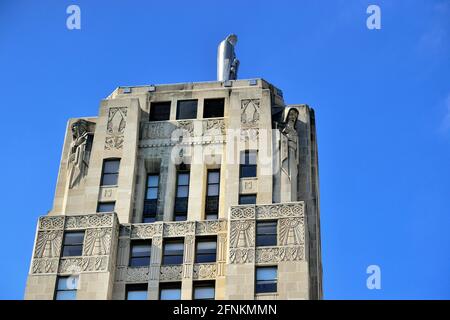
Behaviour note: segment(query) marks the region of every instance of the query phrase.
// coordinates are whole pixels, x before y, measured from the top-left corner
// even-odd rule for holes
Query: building
[[[318,167],[314,111],[306,105],[285,105],[281,91],[263,79],[236,80],[238,62],[230,43],[225,44],[231,63],[222,64],[221,81],[150,86],[120,87],[101,102],[98,117],[72,119],[68,122],[53,207],[49,213],[39,219],[25,295],[28,299],[322,299],[322,276],[320,235]]]

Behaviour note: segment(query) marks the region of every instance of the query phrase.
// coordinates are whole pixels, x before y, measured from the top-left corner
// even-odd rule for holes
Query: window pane
[[[73,276],[69,277],[58,277],[57,290],[76,290],[78,287],[78,276]]]
[[[81,256],[82,254],[82,245],[70,245],[68,246],[64,246],[62,255],[65,257],[72,256]]]
[[[214,299],[215,297],[215,291],[214,287],[208,287],[204,286],[206,287],[198,287],[194,289],[194,299]]]
[[[188,193],[189,187],[187,186],[179,186],[177,189],[177,197],[182,198],[186,198],[188,197]]]
[[[69,291],[57,291],[55,299],[58,300],[76,300],[76,295],[77,291],[76,290],[73,290]]]
[[[205,99],[204,102],[204,110],[203,117],[206,118],[219,117],[223,117],[224,115],[224,98],[220,98],[216,99]]]
[[[256,246],[276,246],[277,244],[277,236],[275,235],[258,235],[256,238]]]
[[[206,215],[206,220],[217,220],[218,218],[218,214],[216,213],[213,214],[209,213],[207,214]]]
[[[215,196],[219,195],[219,185],[215,184],[216,185],[209,185],[208,188],[208,196]]]
[[[181,298],[181,289],[177,288],[169,288],[165,289],[161,289],[160,294],[160,300],[180,300]]]
[[[108,186],[117,185],[118,178],[118,174],[114,173],[115,174],[104,174],[102,178],[102,186]]]
[[[151,251],[151,247],[150,244],[141,244],[137,245],[132,245],[132,251],[131,253],[133,257],[137,257],[150,256]]]
[[[127,296],[127,300],[147,300],[147,290],[139,290],[134,291],[128,291]]]
[[[217,171],[212,171],[214,172],[209,172],[208,175],[208,184],[217,183],[219,183],[220,173]]]
[[[105,160],[104,162],[104,166],[103,173],[117,173],[119,172],[120,160]]]
[[[275,281],[271,281],[269,282],[257,282],[255,290],[256,290],[256,293],[272,293],[277,292],[277,284]]]
[[[178,101],[177,112],[177,119],[193,119],[197,117],[197,100],[185,100],[183,101]]]
[[[66,232],[64,236],[64,245],[69,245],[82,244],[84,239],[84,232]]]
[[[147,191],[146,199],[157,199],[158,195],[157,196],[158,190],[157,188],[148,188]]]
[[[245,205],[248,204],[256,204],[256,195],[241,195],[239,198],[239,204]]]
[[[257,164],[257,155],[256,151],[252,151],[247,154],[247,160],[246,164],[255,165]]]
[[[170,113],[171,103],[170,101],[168,102],[155,102],[151,103],[150,114],[150,121],[160,121],[169,120],[170,118]]]
[[[254,165],[241,165],[240,176],[242,178],[252,177],[256,177],[257,175],[257,167]]]
[[[216,241],[211,241],[205,242],[207,241],[200,241],[202,242],[198,242],[197,246],[197,250],[199,250],[211,252],[212,249],[215,252],[217,244],[216,245]]]
[[[181,242],[177,242],[179,243],[166,243],[164,249],[165,253],[183,253],[184,248],[184,244]]]
[[[277,277],[277,271],[276,267],[261,267],[256,269],[256,278],[258,281],[261,280],[275,280]]]
[[[101,213],[104,212],[114,212],[115,206],[115,202],[105,202],[103,203],[99,203],[98,205],[97,212]]]
[[[189,184],[189,173],[182,173],[178,174],[178,184],[179,186],[182,185],[188,186]]]
[[[149,175],[148,178],[148,187],[157,187],[158,185],[159,180],[159,176],[157,175]]]
[[[130,260],[129,266],[132,267],[136,267],[149,266],[150,262],[150,257],[132,257]]]

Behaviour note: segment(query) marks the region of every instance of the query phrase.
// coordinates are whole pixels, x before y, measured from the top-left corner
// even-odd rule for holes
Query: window
[[[256,267],[256,278],[255,293],[277,293],[277,267]]]
[[[126,300],[147,300],[147,294],[148,288],[147,284],[127,284],[126,287]]]
[[[103,186],[116,186],[118,181],[118,176],[120,164],[120,159],[113,159],[109,160],[104,160],[102,173],[101,184]]]
[[[76,297],[78,285],[78,276],[58,276],[57,279],[56,289],[55,293],[54,300],[76,300]]]
[[[207,177],[207,191],[205,211],[205,216],[206,220],[211,220],[218,219],[219,200],[220,184],[220,170],[208,170]]]
[[[150,116],[149,120],[152,121],[163,121],[168,120],[170,119],[170,115],[171,103],[170,101],[166,102],[153,102],[151,103],[150,112]]]
[[[150,266],[151,246],[151,242],[149,241],[144,241],[138,240],[136,241],[132,241],[131,243],[130,254],[129,266],[134,267]]]
[[[99,202],[97,208],[97,212],[99,213],[103,213],[114,212],[115,206],[115,202]]]
[[[248,195],[239,195],[239,204],[241,205],[256,204],[256,194],[252,194]]]
[[[84,236],[84,231],[80,232],[67,232],[64,234],[63,245],[63,250],[62,255],[63,257],[74,256],[80,256],[82,255]]]
[[[162,264],[165,265],[175,265],[182,264],[183,262],[183,258],[184,244],[183,240],[169,240],[164,243],[163,254]]]
[[[186,171],[179,171],[177,174],[177,184],[175,204],[175,221],[183,221],[187,219],[189,189],[190,173]]]
[[[193,287],[194,287],[193,292],[193,299],[196,300],[214,300],[215,298],[215,283],[210,281],[196,281],[198,282],[194,282]]]
[[[203,118],[208,118],[223,117],[224,115],[224,98],[219,98],[217,99],[205,99],[204,101],[204,105]]]
[[[160,295],[160,300],[181,300],[181,283],[176,282],[178,283],[164,283],[160,284],[160,292],[159,297]]]
[[[217,239],[215,238],[197,238],[196,249],[196,263],[203,263],[216,262],[216,257]]]
[[[257,221],[256,224],[256,246],[276,246],[277,244],[277,222],[275,221]]]
[[[244,151],[246,152],[241,152],[240,167],[240,178],[244,178],[257,177],[257,152],[255,151]]]
[[[197,118],[197,100],[181,100],[183,101],[179,101],[178,100],[176,120],[183,119],[193,119]]]
[[[157,207],[159,179],[159,175],[155,174],[149,174],[147,177],[147,183],[146,194],[144,203],[143,222],[145,223],[156,222]]]

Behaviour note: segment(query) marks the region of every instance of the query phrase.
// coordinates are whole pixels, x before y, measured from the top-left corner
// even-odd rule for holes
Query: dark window
[[[214,300],[215,298],[215,283],[210,281],[196,281],[198,282],[194,282],[193,287],[194,287],[193,294],[193,300]]]
[[[150,121],[161,121],[170,120],[170,115],[171,103],[170,101],[168,102],[153,102],[151,103],[150,112]]]
[[[255,151],[246,151],[241,153],[240,166],[240,178],[255,177],[257,176],[257,152]]]
[[[63,257],[72,256],[82,256],[83,245],[84,237],[85,232],[83,231],[81,232],[67,232],[64,234],[63,245],[63,250],[62,255]]]
[[[251,195],[239,195],[239,204],[241,205],[256,204],[256,197],[258,197],[254,194],[249,194]]]
[[[147,296],[148,286],[147,284],[127,284],[126,287],[126,300],[147,300]]]
[[[206,220],[211,220],[218,219],[219,200],[220,184],[220,170],[208,170],[207,179],[207,193],[205,211]]]
[[[256,278],[255,293],[277,293],[277,267],[256,267]]]
[[[181,283],[177,282],[178,283],[161,283],[160,286],[160,291],[159,296],[160,300],[181,300]]]
[[[190,173],[186,171],[181,171],[177,173],[177,184],[175,204],[175,221],[183,221],[187,219],[188,201],[189,193],[189,189]]]
[[[162,265],[178,265],[183,263],[183,258],[184,244],[183,240],[169,240],[164,242]]]
[[[256,245],[259,246],[276,246],[277,244],[277,222],[275,221],[257,221],[256,224]]]
[[[135,241],[131,241],[129,266],[134,267],[150,266],[151,246],[151,242],[149,241],[144,241],[139,240]]]
[[[120,159],[112,159],[110,160],[104,160],[102,173],[101,184],[103,186],[113,186],[117,185],[118,180],[118,176],[120,164]]]
[[[177,120],[182,119],[193,119],[197,118],[197,100],[181,100],[183,101],[178,101],[177,110],[177,114],[176,118]]]
[[[157,207],[158,194],[159,188],[158,189],[159,183],[159,175],[155,174],[151,174],[147,176],[147,182],[146,195],[144,203],[143,220],[144,223],[147,223],[156,221]]]
[[[97,212],[102,213],[114,212],[115,206],[115,202],[99,202],[97,208]]]
[[[204,107],[203,118],[208,118],[223,117],[224,115],[224,98],[219,98],[217,99],[205,99],[204,102]]]
[[[55,293],[54,300],[76,300],[76,297],[78,285],[78,276],[58,276],[57,281]]]
[[[197,238],[196,247],[196,257],[195,262],[198,263],[203,263],[216,262],[216,258],[217,240],[216,238]]]

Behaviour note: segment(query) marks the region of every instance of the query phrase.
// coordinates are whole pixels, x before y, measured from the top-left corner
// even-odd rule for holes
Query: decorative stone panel
[[[258,127],[259,123],[260,115],[260,99],[245,99],[241,100],[241,128],[245,129],[250,128],[254,128]]]
[[[237,206],[231,207],[231,219],[250,219],[255,218],[255,206],[253,205],[240,205],[242,206]]]
[[[84,257],[66,258],[62,258],[60,262],[59,267],[58,273],[63,274],[76,274],[82,272],[94,272],[107,271],[108,265],[109,256],[97,256],[93,257]]]
[[[299,218],[284,218],[279,220],[278,244],[283,246],[290,245],[295,245],[304,244],[305,240],[305,230],[304,221],[303,217]]]
[[[43,231],[39,231],[37,236],[34,255],[34,258],[50,258],[59,257],[61,250],[63,235],[63,230],[47,230]]]
[[[105,139],[105,149],[108,150],[116,149],[120,150],[123,146],[124,136],[125,126],[126,128],[127,108],[125,107],[111,107],[109,110],[107,124],[107,135]]]
[[[193,279],[196,280],[204,280],[215,279],[217,275],[217,266],[214,262],[214,264],[195,264],[193,268]]]
[[[106,255],[110,253],[111,244],[111,240],[112,228],[96,228],[94,229],[87,229],[85,235],[83,250],[83,255],[87,256]]]
[[[31,271],[31,273],[35,274],[39,274],[43,273],[47,274],[56,273],[58,268],[59,259],[57,258],[47,258],[43,259],[33,259]]]
[[[256,248],[256,257],[255,262],[260,264],[269,263],[277,263],[283,261],[299,261],[304,260],[304,246],[292,246],[287,247],[272,247]]]
[[[182,266],[180,265],[174,265],[170,266],[161,266],[160,271],[160,281],[178,281],[182,279]]]
[[[258,205],[256,208],[256,219],[270,219],[288,217],[304,217],[304,202],[299,202],[297,203],[282,204],[262,205]]]
[[[197,235],[216,234],[222,231],[226,231],[227,225],[227,221],[225,220],[210,220],[212,221],[205,220],[207,221],[202,221],[196,222],[196,230],[195,230]]]
[[[255,249],[253,248],[246,248],[242,249],[230,249],[230,263],[235,264],[254,263],[255,261]]]
[[[148,282],[149,278],[149,267],[122,267],[117,269],[116,276],[116,281],[118,282],[137,283]]]
[[[181,237],[187,235],[185,234],[194,233],[195,231],[195,222],[174,222],[172,223],[164,223],[164,228],[163,235],[166,237]]]
[[[230,248],[250,247],[254,247],[255,243],[255,222],[252,220],[238,220],[236,221],[231,221],[230,228]]]
[[[152,223],[150,224],[138,224],[132,225],[131,238],[134,239],[149,239],[157,235],[161,235],[163,230],[163,224],[161,223]]]
[[[64,217],[62,216],[47,216],[45,217],[40,217],[39,220],[39,230],[48,230],[63,229],[64,227]]]

